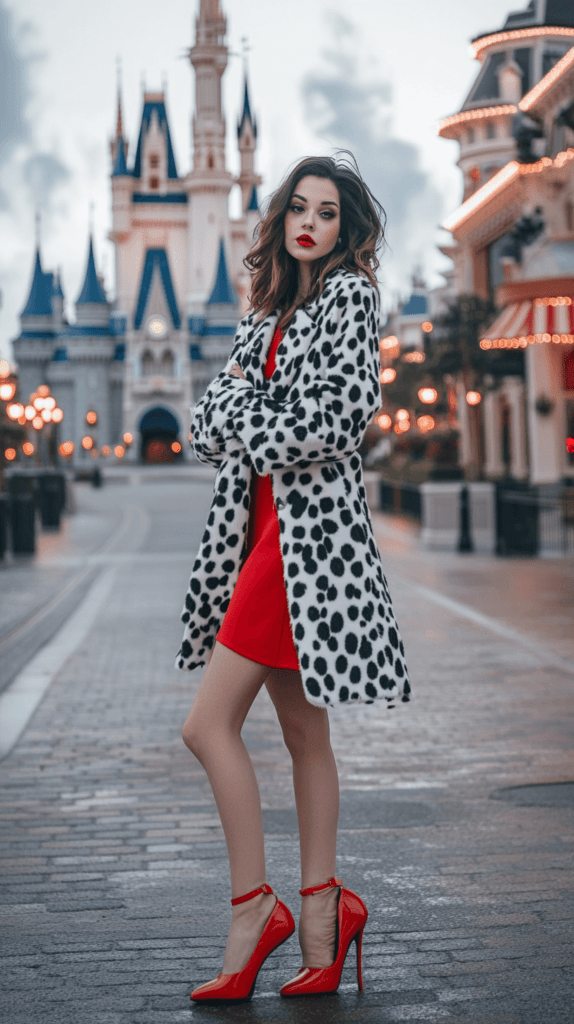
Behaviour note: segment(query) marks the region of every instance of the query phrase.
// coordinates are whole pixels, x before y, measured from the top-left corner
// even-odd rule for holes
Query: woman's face
[[[337,187],[331,180],[307,175],[299,181],[292,196],[288,211],[285,216],[285,247],[290,255],[302,263],[309,263],[328,254],[336,245],[340,231],[340,199]]]

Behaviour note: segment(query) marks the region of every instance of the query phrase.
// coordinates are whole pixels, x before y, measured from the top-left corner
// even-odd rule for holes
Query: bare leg
[[[269,668],[245,658],[216,642],[193,705],[183,729],[183,740],[206,770],[218,809],[226,839],[230,865],[232,897],[243,895],[263,884],[266,880],[262,817],[259,791],[252,763],[241,737],[241,730],[248,711],[269,672]],[[249,959],[276,901],[274,896],[262,894],[248,902],[232,908],[232,919],[223,964],[223,974],[232,974],[242,969]]]
[[[265,684],[276,708],[286,744],[292,757],[294,786],[300,837],[302,889],[327,881],[336,873],[336,844],[339,807],[339,786],[337,769],[331,746],[327,711],[310,704],[305,698],[300,673],[290,670],[272,669]],[[303,965],[310,967],[328,967],[334,962],[338,889],[329,889],[315,895],[303,897],[299,929],[299,937],[303,955]]]

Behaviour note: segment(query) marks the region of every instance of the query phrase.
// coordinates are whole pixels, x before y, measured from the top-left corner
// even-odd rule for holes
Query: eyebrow
[[[332,205],[337,207],[338,209],[338,204],[333,201],[328,201],[324,200],[320,205]],[[304,201],[304,202],[308,202],[306,198],[299,194],[293,194],[292,198],[298,198]]]

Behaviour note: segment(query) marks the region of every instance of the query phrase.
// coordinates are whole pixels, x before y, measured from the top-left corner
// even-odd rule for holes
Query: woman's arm
[[[302,461],[333,461],[343,459],[358,449],[369,421],[381,405],[379,376],[380,368],[378,332],[378,294],[366,279],[358,277],[348,281],[338,297],[326,310],[323,323],[324,338],[321,350],[326,366],[326,375],[298,382],[292,389],[293,397],[281,402],[274,401],[242,379],[230,376],[222,382],[217,402],[212,412],[212,425],[223,439],[235,437],[243,443],[257,473],[263,475]]]
[[[244,325],[242,320],[239,326],[230,355],[225,367],[208,386],[205,393],[195,406],[192,413],[191,432],[191,443],[194,453],[200,462],[218,467],[225,458],[226,448],[226,442],[212,422],[212,406],[219,393],[222,382],[229,378],[229,374],[234,372],[234,366],[238,369],[241,376],[245,377],[236,362],[237,357],[243,343],[243,329]]]

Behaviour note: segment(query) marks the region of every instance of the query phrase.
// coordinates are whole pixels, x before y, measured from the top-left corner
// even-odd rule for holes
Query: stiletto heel
[[[362,970],[362,943],[364,927],[355,936],[357,964],[357,982],[359,991],[363,991]]]
[[[302,967],[296,976],[285,984],[280,991],[282,997],[328,994],[336,992],[340,982],[343,967],[350,944],[354,940],[356,944],[357,954],[357,979],[359,991],[363,990],[361,961],[363,932],[368,916],[368,912],[362,900],[351,891],[344,888],[340,879],[331,878],[327,883],[301,890],[301,895],[310,895],[330,887],[341,887],[337,911],[337,949],[335,959],[332,965],[326,968],[316,968]]]
[[[259,970],[267,957],[293,934],[296,926],[288,907],[278,899],[267,921],[250,960],[241,971],[228,975],[221,973],[214,979],[196,988],[190,995],[191,1000],[204,1003],[241,1003],[249,1000],[253,994]],[[247,901],[262,893],[274,894],[273,889],[266,884],[245,895],[231,900],[233,906]]]

